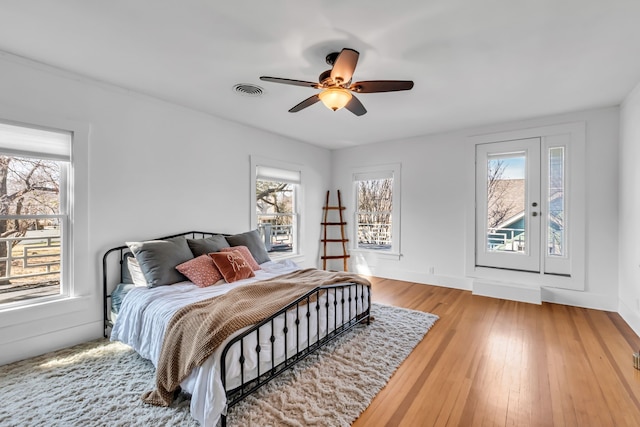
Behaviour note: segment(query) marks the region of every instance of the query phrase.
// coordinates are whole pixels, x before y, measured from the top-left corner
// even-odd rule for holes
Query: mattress
[[[282,275],[300,269],[293,261],[269,262],[261,265],[261,270],[255,271],[256,277],[232,283],[226,283],[205,288],[200,288],[189,282],[184,282],[155,288],[123,287],[122,292],[127,294],[122,301],[111,335],[111,339],[123,342],[131,346],[143,357],[149,360],[157,367],[166,327],[174,313],[183,306],[225,293],[237,286]],[[182,390],[192,395],[191,404],[191,415],[203,426],[215,426],[221,416],[226,410],[226,396],[220,375],[220,361],[222,350],[232,336],[209,357],[203,365],[193,370],[190,376],[181,383]],[[339,325],[346,313],[340,310],[333,311],[333,299],[341,300],[341,294],[330,293],[323,298],[329,299],[329,312],[319,313],[322,319],[326,317],[330,320],[319,324],[314,316],[310,317],[308,326],[305,316],[299,325],[295,326],[295,315],[290,314],[277,319],[272,332],[270,324],[260,328],[261,348],[270,349],[269,337],[273,333],[281,343],[285,321],[290,334],[298,334],[303,346],[316,340],[336,323]],[[243,344],[244,366],[244,378],[254,376],[258,369],[263,372],[272,366],[271,351],[262,351],[260,357],[260,366],[258,366],[256,352],[246,350],[257,348],[256,337]],[[240,381],[240,366],[237,362],[241,351],[239,343],[236,343],[225,359],[228,367],[227,382],[227,390],[237,386]],[[367,309],[368,294],[364,299],[353,299],[350,313],[361,312]],[[282,345],[276,347],[273,363],[279,363],[285,359],[285,349]],[[296,350],[288,347],[286,354],[290,356]],[[293,345],[294,339],[288,338],[289,346]],[[321,301],[321,307],[325,311],[325,301]],[[311,331],[309,338],[306,331]]]

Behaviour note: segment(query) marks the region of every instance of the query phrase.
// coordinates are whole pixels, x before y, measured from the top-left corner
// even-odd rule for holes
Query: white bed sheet
[[[300,269],[293,261],[269,262],[262,264],[255,277],[232,283],[200,288],[190,282],[186,282],[149,289],[145,288],[133,289],[125,297],[111,334],[111,340],[117,340],[130,345],[143,357],[150,360],[157,368],[166,326],[175,312],[185,305],[223,294],[240,285],[278,276]],[[222,349],[233,336],[226,340],[203,365],[195,369],[181,384],[182,389],[192,395],[190,410],[193,417],[204,427],[215,426],[222,414],[226,412],[226,397],[220,374],[220,362]],[[350,305],[334,313],[333,299],[342,300],[341,292],[325,295],[321,301],[318,317],[310,316],[308,326],[306,316],[300,316],[300,323],[297,329],[295,323],[296,317],[295,312],[289,312],[285,318],[288,328],[286,353],[290,356],[296,352],[295,335],[298,330],[300,349],[318,339],[333,329],[334,324],[340,325],[345,318],[362,312],[368,308],[368,289],[365,288],[364,303],[362,298],[353,298]],[[274,323],[273,332],[270,324],[264,325],[260,330],[260,373],[272,367],[270,335],[276,336],[274,361],[276,365],[285,359],[284,332],[285,317],[281,316]],[[243,344],[244,368],[244,379],[255,377],[258,369],[257,343],[255,337],[251,337]],[[241,368],[237,361],[240,356],[240,344],[236,343],[226,357],[227,373],[227,388],[232,389],[240,384]],[[329,314],[325,310],[325,298],[329,299]],[[311,337],[307,338],[308,329]]]

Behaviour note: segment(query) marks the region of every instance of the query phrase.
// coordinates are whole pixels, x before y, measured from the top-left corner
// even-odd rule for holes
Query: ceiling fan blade
[[[363,81],[354,83],[348,88],[357,93],[374,93],[379,92],[402,91],[412,89],[414,85],[413,81],[384,80],[375,80],[371,81]]]
[[[274,77],[264,76],[260,76],[260,80],[271,82],[291,85],[309,87],[315,88],[319,88],[321,86],[317,83],[304,81],[289,79]]]
[[[354,96],[352,96],[351,100],[343,107],[350,111],[357,116],[361,116],[367,113],[367,111],[361,102]]]
[[[360,53],[352,49],[344,48],[338,55],[331,71],[331,77],[337,84],[343,84],[350,81],[354,72]]]
[[[319,96],[316,94],[304,100],[295,106],[290,109],[289,112],[292,113],[297,112],[312,105],[316,103],[320,100]]]

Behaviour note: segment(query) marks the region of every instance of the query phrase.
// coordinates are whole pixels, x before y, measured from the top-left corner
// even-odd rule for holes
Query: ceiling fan
[[[309,97],[290,109],[289,112],[294,113],[321,101],[329,108],[334,111],[345,108],[358,116],[364,115],[367,111],[363,105],[352,93],[371,93],[410,90],[414,86],[413,81],[388,80],[381,80],[361,81],[352,83],[352,77],[360,54],[356,50],[345,48],[340,52],[334,52],[326,55],[326,62],[333,67],[320,74],[318,83],[276,77],[260,76],[261,80],[270,82],[321,89],[319,93]]]

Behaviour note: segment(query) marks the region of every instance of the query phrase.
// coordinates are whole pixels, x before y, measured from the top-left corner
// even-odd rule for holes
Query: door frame
[[[586,273],[586,214],[586,122],[580,121],[547,126],[543,126],[471,135],[466,138],[464,147],[465,151],[464,158],[466,175],[465,216],[465,272],[467,277],[534,286],[575,290],[584,290]],[[566,275],[518,271],[476,266],[475,257],[476,220],[475,209],[475,148],[477,144],[541,137],[544,145],[545,138],[558,135],[568,135],[571,147],[571,157],[567,159],[567,166],[570,176],[566,177],[571,180],[571,192],[568,196],[571,200],[571,232],[569,245],[571,249],[570,274]]]

